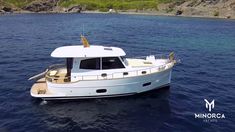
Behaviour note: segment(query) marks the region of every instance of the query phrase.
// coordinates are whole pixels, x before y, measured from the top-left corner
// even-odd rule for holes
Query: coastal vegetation
[[[235,18],[235,0],[228,0],[224,1],[218,0],[0,0],[0,14],[6,12],[36,12],[44,12],[49,13],[47,12],[58,13],[79,13],[85,11],[107,12],[111,9],[115,12],[141,13],[149,13],[159,15],[195,16],[210,17]]]
[[[124,10],[133,9],[141,10],[145,8],[146,9],[157,9],[158,1],[156,0],[61,0],[59,3],[60,6],[64,7],[68,7],[72,5],[81,5],[86,7],[86,9],[91,10],[105,10],[103,11],[110,9]]]
[[[80,5],[86,7],[87,10],[107,10],[111,8],[113,9],[122,10],[135,9],[139,10],[148,9],[158,9],[158,4],[161,3],[168,3],[172,2],[187,1],[185,0],[52,0],[56,2],[57,2],[59,6],[64,7],[68,7],[76,5]],[[42,1],[46,1],[44,0],[0,0],[0,5],[2,2],[2,5],[11,5],[21,8],[33,2]]]
[[[29,4],[34,1],[36,0],[0,0],[0,7],[1,5],[4,6],[8,6],[21,8]]]

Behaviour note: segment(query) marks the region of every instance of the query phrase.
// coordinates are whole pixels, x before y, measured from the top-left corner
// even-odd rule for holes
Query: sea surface
[[[16,15],[6,15],[0,16],[0,126],[0,132],[55,131],[79,131],[91,132],[108,131],[113,132],[117,131],[130,132],[179,132],[183,131],[208,132],[231,132],[235,131],[235,20],[177,17],[106,14],[20,14]],[[126,52],[128,57],[143,56],[151,54],[168,54],[174,50],[176,57],[181,60],[174,68],[172,74],[172,82],[170,86],[143,94],[134,96],[115,98],[82,100],[60,101],[50,101],[46,102],[32,98],[30,95],[30,88],[34,82],[26,80],[30,77],[45,70],[51,64],[64,62],[64,59],[57,59],[50,57],[50,54],[55,48],[66,45],[80,45],[80,35],[83,34],[87,37],[91,44],[122,47]],[[219,113],[224,114],[226,118],[220,119],[203,119],[195,118],[195,113]],[[204,98],[210,102],[215,100],[215,105],[211,112],[206,109]]]

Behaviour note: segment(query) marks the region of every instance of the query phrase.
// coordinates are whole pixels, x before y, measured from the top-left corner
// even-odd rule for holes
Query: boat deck
[[[154,66],[154,64],[150,61],[149,61],[142,59],[129,59],[127,58],[126,60],[128,64],[128,66],[135,67],[147,67]]]
[[[60,69],[49,70],[46,76],[46,77],[50,79],[51,80],[46,80],[54,83],[61,83],[70,82],[70,77],[67,76],[67,69],[65,68],[58,68]]]
[[[51,94],[47,88],[47,86],[45,78],[43,78],[39,79],[39,80],[35,82],[31,89],[31,94],[40,95],[47,94]]]

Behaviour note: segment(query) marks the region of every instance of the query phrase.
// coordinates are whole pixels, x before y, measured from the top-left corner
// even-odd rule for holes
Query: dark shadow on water
[[[67,128],[72,128],[72,130],[103,131],[147,131],[158,130],[163,126],[165,121],[169,119],[171,115],[171,111],[168,99],[169,100],[170,86],[131,96],[110,98],[77,100],[53,101],[48,101],[46,104],[40,105],[42,101],[38,101],[33,100],[34,107],[39,110],[40,114],[46,115],[44,118],[43,115],[40,119],[45,122],[48,130],[58,129],[59,130],[67,130]],[[51,121],[44,121],[49,116]]]

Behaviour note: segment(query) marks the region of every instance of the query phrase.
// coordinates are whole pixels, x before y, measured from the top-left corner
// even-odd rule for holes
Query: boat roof
[[[112,57],[121,56],[125,56],[126,54],[121,48],[115,47],[107,47],[103,46],[93,45],[89,47],[85,47],[81,45],[76,45],[78,46],[66,46],[60,47],[55,49],[51,54],[52,57],[61,58],[80,58],[97,57]]]

